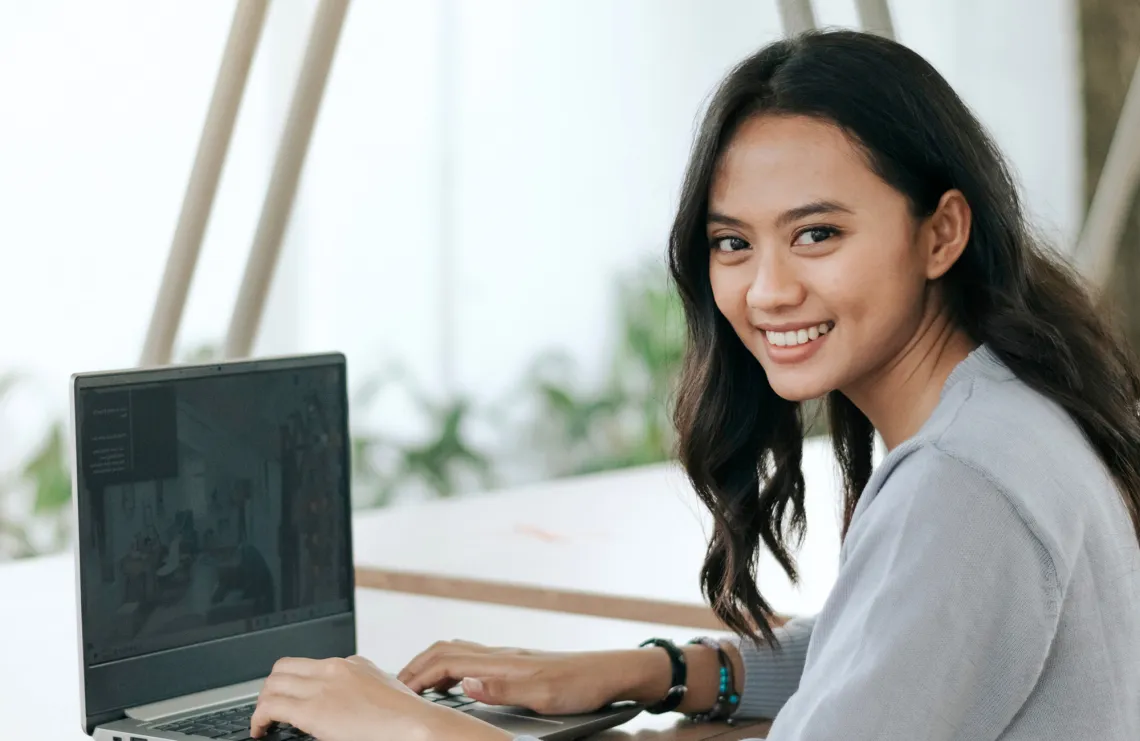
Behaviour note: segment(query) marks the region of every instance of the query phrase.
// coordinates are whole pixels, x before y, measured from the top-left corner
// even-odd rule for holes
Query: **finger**
[[[456,663],[470,660],[469,655],[463,650],[454,650],[438,651],[424,657],[415,668],[409,668],[402,672],[404,684],[414,693],[419,694],[431,688],[444,693],[463,677],[451,677],[444,668]]]
[[[272,694],[260,698],[251,720],[250,735],[254,738],[260,738],[273,723],[286,723],[301,728],[306,728],[305,717],[311,702],[304,700],[300,700],[282,695]]]
[[[450,643],[455,646],[459,646],[475,650],[479,650],[492,651],[493,649],[483,644],[478,643],[461,639],[453,639]]]
[[[422,667],[427,660],[436,653],[446,648],[450,644],[447,642],[436,642],[423,651],[418,654],[402,669],[397,674],[397,680],[406,684],[409,680],[421,671]]]
[[[274,696],[287,699],[308,699],[314,696],[317,685],[317,681],[309,677],[283,673],[271,674],[265,681],[259,698]]]
[[[499,706],[506,705],[524,707],[541,713],[550,711],[554,706],[554,687],[547,682],[540,682],[529,679],[523,680],[511,677],[493,676],[489,677],[467,677],[462,680],[463,692],[473,699],[486,704]]]
[[[453,652],[458,649],[473,653],[481,653],[489,651],[486,647],[473,642],[457,640],[453,641],[443,641],[437,642],[419,654],[397,674],[397,679],[406,684],[413,677],[421,672],[424,666],[439,654]]]
[[[478,653],[490,651],[485,646],[473,642],[461,640],[454,640],[450,641],[440,641],[435,643],[426,650],[420,653],[397,674],[397,680],[405,682],[421,670],[423,665],[433,657],[440,653],[453,652],[458,649]]]
[[[278,660],[273,666],[272,673],[285,674],[289,674],[299,676],[313,676],[317,674],[323,661],[301,658],[286,657]]]
[[[434,657],[425,664],[420,672],[409,681],[408,687],[418,694],[428,688],[435,688],[442,692],[449,689],[465,677],[487,677],[502,676],[511,672],[512,663],[517,657],[492,654],[442,654]]]

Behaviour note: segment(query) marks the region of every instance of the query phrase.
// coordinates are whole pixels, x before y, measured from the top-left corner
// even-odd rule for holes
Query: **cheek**
[[[742,323],[747,323],[747,313],[746,296],[749,285],[747,281],[742,278],[743,271],[738,269],[734,270],[714,263],[710,268],[710,284],[716,305],[718,309],[739,333]]]
[[[819,302],[819,307],[826,318],[852,325],[862,321],[874,307],[881,290],[882,274],[865,261],[850,253],[844,253],[822,261],[804,272],[806,288],[810,296]]]
[[[856,334],[869,334],[864,340],[884,339],[909,322],[921,307],[921,291],[926,282],[920,266],[914,265],[908,244],[897,236],[893,238],[870,239],[863,249],[851,250],[819,277],[819,294],[827,299],[828,307],[839,320],[847,320]]]

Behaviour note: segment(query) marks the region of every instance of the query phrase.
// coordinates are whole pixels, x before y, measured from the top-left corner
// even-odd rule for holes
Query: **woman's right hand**
[[[670,675],[669,659],[663,651],[616,651],[560,653],[508,648],[494,648],[464,641],[438,642],[414,659],[397,676],[416,694],[433,689],[444,693],[459,683],[468,696],[485,704],[521,706],[547,716],[591,712],[618,700],[637,699],[643,695],[653,696],[659,684],[663,695]]]

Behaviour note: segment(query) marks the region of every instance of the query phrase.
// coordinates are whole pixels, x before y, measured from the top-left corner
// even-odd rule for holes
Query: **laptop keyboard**
[[[250,721],[256,705],[252,703],[236,707],[159,726],[158,730],[171,731],[189,735],[196,735],[224,741],[245,741],[250,738]],[[313,737],[287,724],[280,724],[270,728],[267,734],[257,741],[316,741]],[[461,708],[475,703],[475,700],[453,689],[449,694],[430,691],[423,693],[423,697],[434,703],[453,708]]]
[[[434,703],[454,708],[461,708],[478,702],[457,690],[447,693],[441,693],[433,691],[427,691],[421,694],[423,697]]]
[[[249,734],[251,718],[256,706],[253,702],[245,705],[178,721],[160,726],[158,730],[171,731],[226,741],[244,741],[251,738]],[[271,727],[259,741],[316,741],[313,737],[287,724],[278,724]]]

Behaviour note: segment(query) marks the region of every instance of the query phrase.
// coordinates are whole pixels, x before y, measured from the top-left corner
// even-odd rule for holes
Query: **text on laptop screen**
[[[78,469],[84,509],[80,516],[86,664],[92,665],[349,611],[351,604],[347,459],[343,367],[338,365],[230,373],[135,386],[81,389],[77,398]]]

